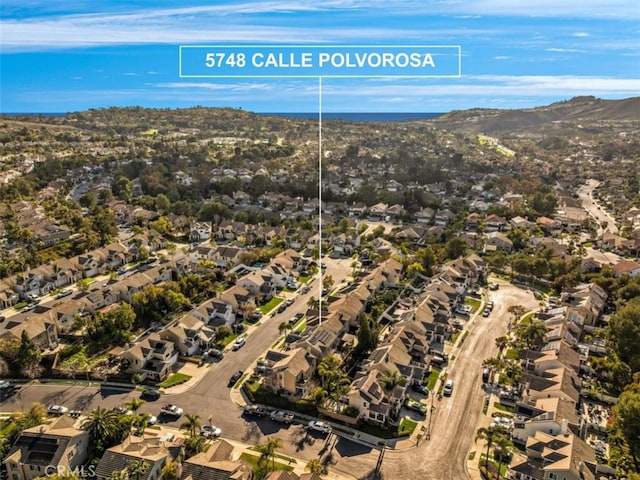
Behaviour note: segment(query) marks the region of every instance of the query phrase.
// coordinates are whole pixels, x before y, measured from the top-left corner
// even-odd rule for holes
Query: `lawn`
[[[524,322],[526,323],[530,322],[533,318],[535,314],[535,312],[530,312],[521,317],[520,322]]]
[[[510,406],[504,405],[499,402],[494,402],[494,408],[496,408],[498,410],[511,413],[514,413],[515,409],[515,408]]]
[[[259,310],[265,315],[278,306],[283,300],[282,298],[275,297],[265,304],[260,306]]]
[[[403,435],[401,434],[407,433],[405,434],[411,435],[417,426],[417,422],[414,421],[408,418],[403,418],[398,428],[398,434]]]
[[[297,323],[293,329],[293,331],[297,332],[301,332],[305,330],[307,325],[307,321],[306,317],[304,318],[303,318]]]
[[[260,457],[255,455],[250,454],[245,452],[240,455],[240,459],[245,461],[250,464],[253,468],[257,467]],[[293,466],[278,462],[272,463],[270,460],[270,466],[276,470],[293,471],[294,467]]]
[[[517,360],[519,357],[519,351],[516,349],[508,349],[505,356],[507,360]]]
[[[310,276],[300,275],[297,280],[298,280],[299,283],[308,283],[311,278]]]
[[[472,314],[477,312],[480,307],[481,303],[481,301],[477,299],[470,297],[466,297],[464,302],[472,308]]]
[[[177,372],[172,374],[165,380],[156,386],[166,388],[184,383],[192,378],[191,376]]]
[[[433,391],[437,381],[440,374],[440,370],[436,369],[432,369],[429,375],[427,384],[427,388],[431,391]]]

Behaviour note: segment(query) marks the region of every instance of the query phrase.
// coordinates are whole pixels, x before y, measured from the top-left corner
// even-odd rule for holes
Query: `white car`
[[[314,430],[323,433],[330,433],[331,431],[331,427],[328,423],[321,421],[315,421],[313,420],[308,423],[308,427],[310,430]]]
[[[60,405],[53,405],[48,408],[48,414],[51,415],[61,416],[66,414],[70,411],[67,407]]]
[[[161,413],[164,414],[176,417],[180,417],[183,413],[183,409],[175,405],[169,404],[161,408]]]
[[[443,390],[442,392],[444,396],[451,396],[452,394],[454,383],[453,385],[453,380],[449,380],[451,379],[447,380],[443,388]]]
[[[231,349],[235,351],[238,350],[246,343],[246,339],[243,337],[237,337]]]
[[[213,425],[208,424],[201,426],[201,435],[207,438],[215,438],[220,437],[221,433],[221,429]]]

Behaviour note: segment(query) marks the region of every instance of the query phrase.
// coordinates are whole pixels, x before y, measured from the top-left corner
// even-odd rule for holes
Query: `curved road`
[[[418,478],[427,480],[456,479],[467,478],[466,468],[467,456],[474,439],[483,404],[484,394],[481,388],[481,366],[484,359],[497,354],[494,338],[506,333],[510,315],[506,312],[510,305],[519,304],[530,310],[539,306],[532,293],[503,282],[500,289],[489,293],[496,306],[488,319],[479,315],[469,321],[467,338],[461,347],[450,352],[449,378],[453,379],[455,384],[452,396],[433,401],[435,412],[432,420],[430,440],[423,440],[416,448],[386,451],[381,471],[383,479]],[[372,478],[379,451],[341,438],[327,451],[325,437],[310,434],[299,425],[286,426],[267,419],[248,421],[241,417],[241,410],[231,401],[227,384],[230,374],[239,369],[245,370],[271,346],[280,335],[278,329],[280,322],[305,309],[310,293],[298,297],[295,303],[284,312],[262,322],[261,328],[248,337],[246,345],[236,352],[228,352],[220,363],[210,365],[210,370],[199,383],[184,393],[163,396],[159,401],[146,403],[141,410],[157,415],[162,404],[174,403],[184,408],[185,412],[198,413],[204,423],[211,415],[213,424],[221,428],[225,437],[251,444],[262,443],[267,436],[274,435],[283,439],[284,448],[282,453],[306,460],[321,456],[328,461],[329,471],[347,472],[360,479]],[[138,396],[137,392],[111,392],[89,387],[62,385],[34,385],[24,387],[19,394],[0,403],[1,411],[26,410],[32,401],[41,401],[46,404],[62,403],[73,409],[81,409],[85,412],[98,405],[112,407]],[[160,422],[176,427],[182,422],[160,417]],[[331,262],[327,262],[334,278],[341,278],[340,273]]]

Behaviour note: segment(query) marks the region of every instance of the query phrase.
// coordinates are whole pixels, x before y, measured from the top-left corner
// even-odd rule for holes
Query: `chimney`
[[[562,419],[561,428],[561,434],[565,436],[569,435],[568,434],[568,420],[565,418]]]

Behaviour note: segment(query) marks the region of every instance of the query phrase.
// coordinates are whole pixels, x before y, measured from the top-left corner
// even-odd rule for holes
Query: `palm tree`
[[[283,348],[286,348],[286,342],[287,332],[289,328],[289,323],[286,321],[284,321],[280,323],[278,327],[279,333],[284,335],[285,342],[284,343]]]
[[[99,406],[92,410],[82,424],[83,428],[87,430],[92,447],[97,451],[101,449],[108,448],[108,444],[116,437],[119,429],[119,413],[115,410],[108,409]]]
[[[178,475],[180,465],[175,461],[171,461],[165,465],[162,469],[161,474],[161,478],[164,480],[179,480],[179,473]]]
[[[392,391],[398,386],[402,386],[406,384],[406,379],[398,374],[398,372],[394,370],[395,371],[388,371],[379,379],[382,386],[388,393]]]
[[[513,444],[506,435],[499,435],[494,441],[494,458],[497,457],[498,459],[498,475],[497,480],[501,479],[500,478],[500,471],[503,464],[504,457],[505,457],[512,451]]]
[[[261,453],[260,461],[267,465],[271,459],[272,465],[272,470],[275,470],[275,450],[283,448],[283,443],[281,439],[276,437],[268,437],[265,443],[256,446],[257,451]]]
[[[341,364],[341,360],[332,353],[330,356],[324,357],[320,363],[317,368],[318,375],[320,376],[323,387],[327,382],[327,379],[338,370],[338,368]]]
[[[146,402],[143,400],[135,398],[132,398],[124,404],[125,407],[133,412],[134,414],[138,412],[140,409]]]
[[[313,458],[307,463],[305,467],[305,471],[308,472],[316,474],[320,474],[324,472],[324,467],[321,462],[322,461],[318,458]]]
[[[506,336],[500,336],[495,339],[495,341],[496,345],[500,352],[506,348],[509,343],[509,338]]]
[[[144,460],[138,459],[133,461],[127,466],[126,471],[130,479],[135,480],[140,480],[143,474],[148,468],[148,467]]]
[[[182,430],[188,430],[190,437],[196,437],[196,432],[202,425],[199,414],[185,414],[186,420],[178,427]]]
[[[497,427],[490,427],[486,428],[482,427],[483,428],[478,429],[475,440],[477,442],[478,438],[479,439],[485,440],[487,448],[486,452],[485,463],[485,468],[488,468],[489,458],[490,451],[494,443],[499,436],[504,436],[504,429]]]
[[[198,435],[199,436],[187,437],[184,442],[185,448],[184,452],[185,458],[189,458],[199,453],[204,451],[206,447],[206,439],[204,436]]]
[[[308,301],[307,304],[308,307],[312,309],[317,309],[319,306],[319,300],[318,300],[313,296],[311,296]]]
[[[126,470],[122,470],[124,471],[114,471],[110,474],[109,480],[128,480],[129,478],[128,474]]]

